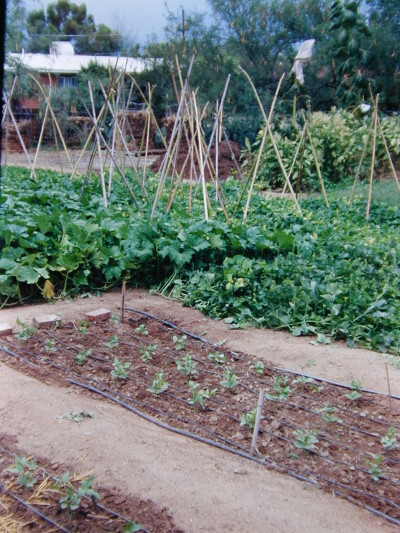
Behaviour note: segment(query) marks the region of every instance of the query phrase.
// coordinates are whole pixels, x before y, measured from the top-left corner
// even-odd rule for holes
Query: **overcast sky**
[[[166,24],[166,17],[167,9],[164,4],[167,4],[169,10],[175,13],[180,13],[182,8],[186,11],[195,11],[199,13],[210,12],[210,8],[206,0],[94,0],[71,0],[77,4],[86,3],[88,14],[93,14],[96,24],[103,23],[112,28],[124,33],[132,34],[135,40],[144,45],[147,41],[147,37],[156,34],[161,41],[163,34],[163,30]],[[55,3],[57,0],[25,0],[25,4],[28,11],[44,8],[50,3]]]

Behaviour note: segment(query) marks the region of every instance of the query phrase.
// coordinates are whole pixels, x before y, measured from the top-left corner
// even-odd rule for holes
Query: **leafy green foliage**
[[[71,511],[77,510],[80,505],[81,501],[83,497],[89,497],[93,499],[100,499],[100,494],[93,489],[92,490],[92,486],[94,479],[93,475],[87,479],[82,481],[78,489],[77,490],[71,486],[67,488],[65,496],[62,496],[59,501],[61,509],[68,509]]]
[[[361,398],[362,397],[362,393],[361,391],[362,387],[362,383],[358,380],[352,380],[351,385],[351,391],[345,394],[346,398],[347,398],[353,402],[355,402]]]
[[[324,420],[329,423],[338,422],[336,423],[340,423],[343,421],[338,417],[337,412],[337,408],[333,406],[330,406],[328,402],[323,408],[319,409],[319,412]]]
[[[219,365],[225,364],[226,359],[224,354],[216,350],[217,351],[209,352],[207,357],[214,363],[214,364]]]
[[[163,392],[167,390],[169,385],[165,380],[165,375],[163,372],[159,372],[155,374],[155,377],[152,383],[152,384],[147,390],[155,395],[161,394]]]
[[[141,360],[144,362],[147,362],[152,359],[153,354],[155,353],[158,347],[157,343],[151,343],[146,346],[147,345],[141,344],[139,351]]]
[[[86,350],[80,350],[77,355],[76,358],[76,363],[81,366],[82,365],[84,364],[89,356],[92,355],[92,349],[90,348]]]
[[[385,459],[383,456],[375,455],[373,455],[371,460],[366,459],[368,460],[365,461],[368,468],[368,472],[370,475],[372,480],[377,482],[381,479],[380,478],[384,477],[385,473],[381,465],[384,463]]]
[[[179,350],[183,350],[185,347],[187,336],[185,335],[180,336],[176,335],[174,335],[172,339],[175,346],[175,349],[179,351]]]
[[[306,430],[296,429],[298,430],[293,430],[293,434],[295,438],[294,445],[298,448],[310,451],[314,450],[316,447],[316,445],[319,441],[316,435],[317,432],[314,430]]]
[[[196,368],[197,364],[197,362],[192,359],[191,355],[187,354],[185,354],[181,360],[176,360],[175,362],[177,366],[179,372],[184,375],[189,376],[191,375],[196,376],[198,375],[198,372]]]
[[[119,343],[119,339],[118,335],[112,335],[109,340],[106,344],[107,347],[111,349],[117,347]]]
[[[33,472],[37,469],[37,465],[33,459],[29,460],[25,457],[15,455],[15,462],[14,466],[9,469],[10,472],[18,474],[18,478],[17,480],[18,484],[24,487],[28,488],[32,488],[38,479],[34,477]]]
[[[196,406],[200,406],[204,411],[206,408],[206,401],[215,395],[217,391],[217,388],[212,389],[212,390],[201,388],[199,384],[190,380],[188,384],[192,392],[192,396],[187,400],[190,405]]]
[[[241,415],[240,422],[240,426],[246,426],[250,429],[253,429],[255,425],[257,410],[257,408],[253,408],[252,410],[245,414]]]
[[[137,333],[144,336],[148,336],[148,332],[147,328],[145,324],[141,324],[136,328],[135,329],[135,333]]]
[[[381,439],[381,443],[384,449],[389,451],[394,449],[396,446],[397,440],[397,436],[398,436],[396,428],[392,426],[390,426],[386,432],[382,437]]]
[[[132,363],[128,361],[126,362],[121,361],[119,358],[115,357],[113,363],[113,370],[111,371],[111,375],[116,378],[119,379],[126,379],[128,376],[128,371]]]
[[[231,391],[239,384],[239,380],[236,375],[235,372],[228,367],[227,366],[224,370],[223,375],[223,380],[220,381],[221,386],[225,388],[227,388]]]
[[[266,393],[265,396],[268,399],[272,401],[278,401],[287,400],[291,391],[289,380],[289,376],[285,375],[273,375],[273,388],[274,394]]]
[[[20,320],[17,316],[16,321],[17,325],[21,328],[19,330],[16,334],[16,337],[21,340],[27,340],[32,337],[36,333],[37,329],[35,327],[31,327],[25,322],[20,321]]]

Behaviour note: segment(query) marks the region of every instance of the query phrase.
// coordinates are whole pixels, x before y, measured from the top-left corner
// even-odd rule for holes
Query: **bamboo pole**
[[[3,93],[3,98],[10,117],[16,132],[22,148],[25,155],[29,164],[33,178],[34,178],[35,182],[39,182],[38,181],[36,174],[24,142],[20,132],[16,120],[12,111],[10,103],[4,90]]]
[[[45,126],[47,119],[49,110],[49,106],[47,104],[44,116],[42,123],[37,147],[33,163],[33,168],[35,168],[40,149],[41,147],[42,141],[44,134]],[[31,173],[31,177],[32,179],[32,175]]]
[[[250,454],[252,456],[255,456],[257,438],[258,438],[259,431],[261,419],[263,403],[264,399],[264,391],[260,388],[259,395],[257,406],[256,417],[252,440]]]
[[[369,217],[372,197],[372,192],[373,180],[375,160],[376,152],[377,127],[378,119],[378,108],[379,94],[377,94],[376,99],[375,105],[374,126],[373,146],[372,151],[371,167],[370,171],[369,184],[368,199],[367,203],[366,218],[368,221]]]
[[[203,158],[201,141],[200,136],[200,123],[198,110],[195,93],[193,92],[192,94],[196,121],[198,142],[199,156],[200,176],[202,185],[203,197],[204,215],[207,222],[209,218],[207,197],[208,198],[205,179],[203,163]]]
[[[99,160],[100,170],[100,176],[103,198],[104,206],[107,207],[108,205],[106,189],[105,182],[105,178],[103,168],[102,154],[101,151],[100,138],[97,130],[96,133],[96,141]],[[98,117],[97,119],[92,89],[90,80],[88,80],[88,85],[90,100],[92,108],[93,120],[97,126]]]
[[[306,130],[305,130],[307,123],[306,123],[304,128],[303,129],[301,136],[297,145],[294,157],[288,175],[289,178],[291,178],[293,173],[294,173],[294,168],[299,152],[301,146],[303,146],[303,151],[304,153],[305,141],[305,136]],[[287,187],[287,183],[285,183],[281,194],[281,198],[283,198],[283,196],[286,192]]]
[[[321,190],[323,194],[325,203],[327,208],[329,208],[329,204],[324,183],[317,158],[313,141],[308,126],[307,129],[307,134],[309,139],[312,152],[316,169],[317,173],[320,183]]]
[[[365,143],[364,144],[363,150],[359,163],[354,179],[350,197],[349,202],[349,206],[352,203],[354,196],[356,185],[360,174],[363,161],[365,157],[368,146],[372,131],[374,123],[372,119],[370,126]]]

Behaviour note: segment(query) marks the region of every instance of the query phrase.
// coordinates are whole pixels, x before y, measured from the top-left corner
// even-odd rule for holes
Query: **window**
[[[77,87],[77,82],[76,77],[70,76],[59,76],[58,81],[58,83],[59,87],[68,88],[70,88]]]

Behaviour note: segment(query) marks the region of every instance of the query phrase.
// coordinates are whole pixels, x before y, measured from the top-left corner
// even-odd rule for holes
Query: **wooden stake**
[[[125,301],[126,285],[126,281],[124,280],[122,285],[121,298],[121,320],[120,318],[121,324],[124,323],[125,309]]]
[[[387,383],[388,387],[389,401],[389,412],[390,418],[392,415],[392,399],[390,382],[389,375],[388,364],[387,362],[385,363],[386,371]]]
[[[99,159],[100,171],[100,176],[103,198],[104,206],[107,207],[108,205],[104,174],[103,167],[102,155],[101,150],[100,139],[98,131],[96,129],[96,140]],[[98,124],[98,119],[96,113],[92,89],[90,80],[88,80],[88,86],[93,116],[93,120],[96,125]]]
[[[260,389],[257,407],[256,417],[252,440],[251,447],[250,455],[253,456],[255,455],[256,445],[257,440],[259,432],[263,404],[264,398],[264,391]]]

